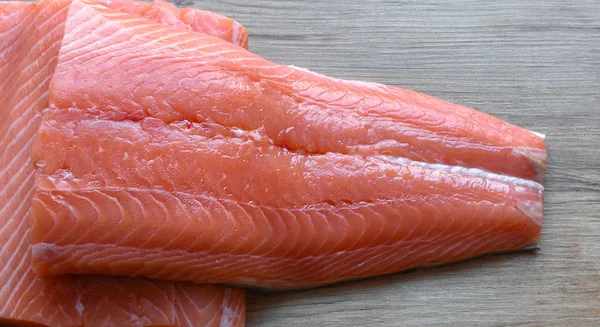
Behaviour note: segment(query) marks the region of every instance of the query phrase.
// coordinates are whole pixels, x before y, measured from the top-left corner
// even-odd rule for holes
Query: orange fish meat
[[[191,8],[178,8],[169,2],[157,0],[153,2],[146,2],[130,0],[96,0],[95,2],[102,4],[106,7],[167,25],[196,32],[203,33],[219,38],[241,47],[248,49],[248,34],[246,29],[236,21],[228,17],[212,12],[199,10]]]
[[[33,203],[33,267],[39,275],[59,275],[67,273],[125,275],[204,283],[222,283],[273,289],[305,288],[462,260],[490,252],[514,250],[535,245],[539,241],[543,214],[543,178],[547,159],[543,137],[482,113],[411,91],[378,84],[337,80],[293,67],[274,64],[254,54],[213,37],[166,28],[91,4],[73,3],[50,92],[50,109],[46,111],[35,143],[34,160],[39,166]]]
[[[70,1],[59,1],[32,2],[0,2],[0,241],[0,324],[6,323],[18,325],[59,326],[243,326],[245,314],[245,293],[240,290],[189,283],[177,283],[140,278],[89,276],[64,276],[53,278],[39,278],[32,272],[29,230],[30,201],[33,191],[35,166],[31,158],[33,140],[40,121],[41,113],[48,105],[49,82],[55,67]],[[219,20],[209,20],[206,25],[216,24]],[[217,27],[198,31],[205,32],[221,28]],[[232,19],[224,23],[230,26]]]

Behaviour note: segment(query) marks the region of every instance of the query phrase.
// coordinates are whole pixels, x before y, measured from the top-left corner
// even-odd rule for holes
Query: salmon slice
[[[73,25],[82,24],[80,28],[68,30],[51,93],[52,103],[59,108],[74,106],[81,108],[98,107],[106,112],[116,108],[134,118],[152,116],[167,122],[184,120],[195,121],[209,121],[246,130],[263,128],[275,145],[314,154],[333,153],[368,155],[384,154],[418,161],[482,169],[490,172],[542,182],[545,173],[546,155],[544,140],[538,135],[477,111],[449,103],[415,92],[378,84],[338,80],[293,67],[274,64],[254,54],[207,35],[188,33],[138,21],[126,15],[115,15],[106,11],[93,11],[72,17]]]
[[[114,119],[85,110],[72,108],[48,112],[36,140],[36,158],[43,158],[33,204],[33,251],[35,271],[43,275],[58,275],[66,273],[114,274],[211,283],[224,283],[271,289],[307,288],[340,281],[390,273],[418,266],[426,266],[461,260],[489,252],[517,249],[539,242],[542,216],[542,187],[535,182],[459,167],[441,166],[378,155],[366,157],[338,154],[308,155],[289,151],[269,143],[265,133],[245,132],[209,123],[176,122],[169,124],[151,117],[136,121]]]
[[[51,107],[46,111],[34,145],[33,159],[39,166],[33,203],[33,265],[39,275],[58,275],[67,273],[127,275],[205,283],[223,283],[270,289],[304,288],[466,259],[490,252],[516,250],[539,242],[543,210],[543,187],[539,183],[545,160],[544,141],[537,135],[478,112],[415,93],[386,86],[336,80],[289,67],[276,65],[248,52],[211,37],[168,29],[93,5],[73,3],[56,72],[50,89]]]
[[[157,0],[151,3],[131,0],[95,0],[99,3],[116,10],[157,22],[183,29],[207,34],[229,42],[233,44],[248,49],[248,34],[246,29],[240,24],[231,18],[212,12],[199,10],[191,8],[184,8],[180,9],[168,2]]]
[[[243,291],[215,286],[158,281],[141,278],[86,276],[64,276],[53,278],[39,278],[31,271],[30,231],[30,202],[33,191],[35,167],[30,156],[34,137],[39,124],[42,110],[48,106],[49,82],[55,67],[70,1],[55,0],[38,2],[0,2],[0,241],[0,324],[49,326],[243,326],[245,314],[245,295]]]

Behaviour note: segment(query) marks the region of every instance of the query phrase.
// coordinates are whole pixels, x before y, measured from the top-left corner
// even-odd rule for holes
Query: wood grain
[[[251,50],[276,62],[292,64],[337,77],[375,81],[416,90],[484,111],[518,125],[547,135],[549,166],[546,188],[546,207],[541,251],[494,256],[434,269],[423,270],[297,293],[275,294],[250,293],[247,326],[600,326],[600,1],[468,1],[367,1],[363,0],[275,1],[266,0],[222,1],[174,1],[233,16],[249,29]]]

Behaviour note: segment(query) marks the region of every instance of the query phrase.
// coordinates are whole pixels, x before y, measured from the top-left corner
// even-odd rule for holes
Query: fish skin
[[[51,94],[52,104],[58,108],[84,108],[97,107],[104,111],[116,110],[125,114],[127,119],[140,119],[149,115],[167,122],[186,120],[194,122],[209,121],[246,130],[264,128],[267,135],[276,145],[317,154],[329,152],[367,156],[381,154],[408,158],[412,160],[483,169],[495,173],[542,182],[545,173],[546,151],[544,140],[534,133],[520,128],[483,113],[412,91],[379,84],[334,79],[291,66],[277,65],[249,52],[209,36],[190,33],[184,34],[113,16],[106,10],[98,9],[88,15],[96,20],[66,36]],[[72,17],[79,24],[86,23],[87,16]],[[83,45],[90,37],[95,39],[92,45]]]
[[[53,278],[39,278],[31,270],[30,231],[30,203],[33,192],[35,166],[30,157],[34,137],[40,121],[42,110],[48,106],[49,81],[55,66],[70,1],[53,0],[40,2],[0,2],[0,237],[1,241],[0,254],[0,324],[64,327],[87,326],[244,326],[245,292],[216,286],[150,280],[144,278],[86,276],[64,276]],[[118,296],[127,301],[115,301]]]

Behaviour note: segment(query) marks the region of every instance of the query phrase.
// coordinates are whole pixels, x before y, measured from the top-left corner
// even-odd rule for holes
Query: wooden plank
[[[231,15],[249,28],[251,50],[276,62],[292,64],[337,77],[375,81],[417,90],[487,112],[518,125],[548,135],[549,161],[542,249],[537,254],[519,253],[489,257],[444,267],[385,277],[297,293],[249,295],[248,326],[435,326],[439,325],[482,326],[530,325],[535,326],[600,326],[600,2],[596,1],[441,1],[374,1],[354,0],[298,1],[243,0],[233,1],[200,0],[178,2]]]

